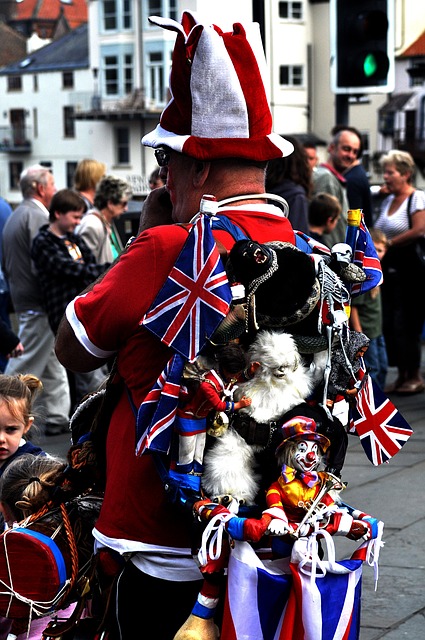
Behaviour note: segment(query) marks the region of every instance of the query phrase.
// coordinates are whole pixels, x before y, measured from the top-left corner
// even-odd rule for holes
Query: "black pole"
[[[348,94],[336,94],[335,107],[335,124],[339,124],[349,126],[349,98]]]
[[[265,17],[264,0],[252,0],[252,4],[253,20],[254,22],[258,22],[260,27],[260,32],[264,48],[266,43],[265,40]]]

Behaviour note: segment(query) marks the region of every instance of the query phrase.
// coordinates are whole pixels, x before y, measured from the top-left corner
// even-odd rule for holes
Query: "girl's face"
[[[25,433],[27,433],[33,422],[34,418],[30,417],[28,422],[26,425],[20,413],[16,412],[18,417],[15,417],[10,411],[4,401],[0,401],[0,468],[4,462],[16,452],[19,446],[21,439]],[[16,404],[17,408],[19,409],[19,403]]]

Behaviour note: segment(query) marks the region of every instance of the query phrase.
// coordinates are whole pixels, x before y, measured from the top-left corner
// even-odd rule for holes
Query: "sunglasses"
[[[170,154],[163,149],[159,148],[154,150],[154,152],[157,164],[162,168],[163,167],[167,167],[170,161]]]

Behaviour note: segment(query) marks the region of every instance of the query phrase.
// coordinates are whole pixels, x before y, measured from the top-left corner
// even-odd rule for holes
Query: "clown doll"
[[[264,535],[272,535],[271,544],[275,556],[284,557],[291,555],[292,547],[296,539],[307,536],[316,529],[324,529],[332,535],[343,535],[355,540],[375,537],[376,520],[363,513],[338,506],[337,501],[338,493],[344,488],[339,478],[318,469],[330,444],[329,440],[317,431],[315,420],[302,416],[297,416],[281,425],[282,440],[275,453],[282,470],[279,478],[271,484],[266,494],[267,508],[260,519],[238,517],[222,506],[206,500],[196,503],[194,508],[200,519],[209,523],[203,537],[207,539],[208,530],[216,536],[218,527],[224,528],[233,540],[259,542]],[[223,571],[228,558],[229,548],[224,543],[221,557],[209,558],[203,564],[204,585],[190,617],[176,635],[174,640],[211,640],[219,637],[213,619],[219,596]]]

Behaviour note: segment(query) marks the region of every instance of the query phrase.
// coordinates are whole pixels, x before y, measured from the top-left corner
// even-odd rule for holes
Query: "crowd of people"
[[[35,414],[40,417],[40,428],[47,437],[69,430],[69,417],[83,396],[99,387],[113,367],[116,396],[110,415],[106,444],[106,482],[100,514],[93,531],[95,551],[106,549],[119,561],[109,639],[130,640],[143,615],[145,636],[171,640],[190,614],[203,586],[202,575],[193,555],[194,533],[192,513],[171,508],[155,455],[135,456],[135,427],[137,411],[169,363],[173,349],[142,324],[186,244],[189,224],[198,213],[204,194],[213,194],[230,224],[213,232],[222,255],[230,254],[235,243],[234,226],[255,243],[275,243],[296,248],[295,228],[329,247],[345,241],[348,208],[363,208],[368,225],[375,227],[373,241],[384,266],[384,286],[359,297],[351,312],[351,327],[365,340],[355,354],[356,363],[363,354],[372,375],[385,387],[387,349],[389,364],[398,368],[399,375],[390,392],[414,394],[425,390],[420,371],[420,338],[425,319],[425,310],[407,254],[413,251],[413,241],[425,234],[425,193],[414,188],[414,164],[409,154],[395,150],[382,158],[384,183],[388,192],[377,221],[372,219],[370,202],[361,201],[365,176],[361,163],[362,135],[352,126],[334,127],[325,162],[319,162],[316,149],[274,133],[261,70],[263,57],[260,35],[249,25],[235,31],[238,47],[226,49],[228,34],[195,22],[188,12],[182,27],[171,21],[165,26],[177,32],[171,79],[173,97],[164,110],[158,127],[143,137],[143,144],[154,149],[159,168],[151,177],[152,189],[144,204],[138,237],[124,250],[113,221],[126,211],[132,192],[126,181],[107,174],[104,164],[83,159],[76,171],[75,188],[57,190],[52,172],[38,164],[27,168],[21,175],[22,204],[7,214],[2,234],[3,274],[18,325],[16,334],[6,325],[0,336],[6,367],[0,377],[0,476],[11,462],[25,453],[46,455],[28,440]],[[212,406],[232,411],[251,404],[246,397],[243,402],[224,401]],[[283,196],[289,203],[289,217],[265,193]],[[4,517],[10,525],[18,516],[5,498]],[[305,302],[317,304],[309,284],[308,295],[291,313],[299,313]],[[202,32],[192,39],[188,66],[187,42],[192,29]],[[252,372],[238,368],[238,375],[248,379]],[[273,327],[273,318],[267,316],[263,325]],[[188,422],[200,418],[191,409]],[[244,70],[250,64],[249,82]],[[233,64],[232,56],[244,64]],[[223,376],[226,384],[234,378]]]

